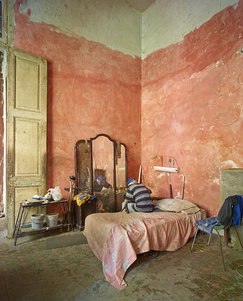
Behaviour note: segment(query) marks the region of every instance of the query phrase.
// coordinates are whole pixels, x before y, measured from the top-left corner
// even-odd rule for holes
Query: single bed
[[[151,213],[130,212],[128,215],[126,212],[110,213],[96,213],[86,216],[84,234],[92,251],[98,259],[102,261],[104,275],[109,283],[116,288],[121,290],[127,286],[124,278],[126,271],[137,258],[137,254],[145,253],[151,250],[160,251],[174,251],[185,245],[189,238],[193,237],[196,231],[195,222],[201,219],[201,210],[192,202],[170,199],[158,201],[158,207]]]

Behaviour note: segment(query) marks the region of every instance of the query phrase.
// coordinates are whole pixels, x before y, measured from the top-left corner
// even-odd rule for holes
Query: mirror
[[[127,149],[125,144],[112,140],[107,134],[100,134],[89,140],[78,140],[75,145],[75,189],[74,194],[84,193],[89,194],[95,194],[98,199],[98,212],[116,212],[121,211],[123,201],[125,196],[127,179]]]
[[[89,194],[91,191],[91,152],[90,141],[88,140],[78,140],[75,145],[75,194],[81,193],[81,192]]]
[[[92,194],[96,195],[98,199],[98,212],[116,212],[116,189],[115,166],[115,141],[111,139],[108,135],[100,134],[93,138],[90,138],[91,146],[91,158],[92,188]]]
[[[127,175],[127,153],[126,146],[122,143],[116,142],[116,191],[117,195],[116,200],[116,211],[121,211],[122,207],[122,203],[124,200],[125,195],[126,191]]]

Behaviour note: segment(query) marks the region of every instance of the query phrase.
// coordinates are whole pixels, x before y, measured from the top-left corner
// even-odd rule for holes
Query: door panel
[[[20,188],[15,188],[15,199],[18,200],[23,200],[26,198],[26,194],[33,196],[34,195],[39,194],[39,190],[38,187],[24,187]],[[45,208],[39,207],[36,208],[28,208],[28,210],[25,210],[24,215],[22,220],[23,222],[23,224],[30,224],[31,222],[30,218],[32,214],[41,213],[45,213]],[[15,202],[15,209],[14,207],[15,215],[15,219],[16,221],[17,217],[19,209],[19,202]],[[36,211],[39,210],[38,212]]]
[[[31,62],[26,60],[21,57],[16,57],[16,108],[23,109],[39,111],[40,107],[40,102],[39,87],[39,74],[40,72],[38,63],[31,61]],[[28,85],[31,81],[31,86]]]
[[[39,129],[41,125],[39,121],[25,119],[19,118],[15,118],[15,134],[14,132],[15,140],[14,142],[15,146],[15,168],[16,176],[20,176],[29,175],[29,176],[38,175],[40,176],[40,149],[41,151],[39,140]]]
[[[45,195],[46,191],[46,144],[47,118],[47,60],[43,58],[39,57],[11,48],[8,53],[7,100],[7,203],[8,225],[8,236],[11,238],[20,203],[36,194],[41,195]],[[34,212],[29,212],[27,217],[25,223],[31,223],[30,216]]]

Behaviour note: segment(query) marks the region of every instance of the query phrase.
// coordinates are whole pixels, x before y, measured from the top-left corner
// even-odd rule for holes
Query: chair
[[[224,230],[224,236],[227,236],[227,232],[229,228],[233,226],[234,227],[238,237],[242,250],[243,250],[243,248],[239,235],[237,228],[233,225],[232,220],[232,218],[230,222],[227,226],[221,225],[217,218],[218,217],[213,218],[207,218],[203,220],[200,220],[195,223],[196,228],[197,227],[195,235],[193,241],[191,249],[191,253],[192,252],[197,235],[198,231],[200,230],[204,232],[209,234],[208,246],[210,243],[212,232],[212,230],[215,230],[217,232],[219,240],[221,253],[224,270],[226,271],[223,254],[221,238],[219,232],[220,230]],[[211,227],[209,228],[201,225],[203,224],[210,225],[211,223]]]

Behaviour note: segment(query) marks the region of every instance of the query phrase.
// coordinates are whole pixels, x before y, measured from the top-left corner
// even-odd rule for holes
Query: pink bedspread
[[[164,251],[174,251],[185,245],[189,238],[194,236],[196,230],[195,226],[195,222],[201,219],[201,212],[194,214],[160,212],[144,213],[132,212],[128,214],[125,212],[117,213],[97,213],[86,216],[85,227],[84,233],[91,249],[98,259],[102,261],[104,274],[107,280],[111,285],[120,290],[126,287],[127,285],[123,278],[127,269],[137,258],[137,254],[147,252],[151,250]]]

